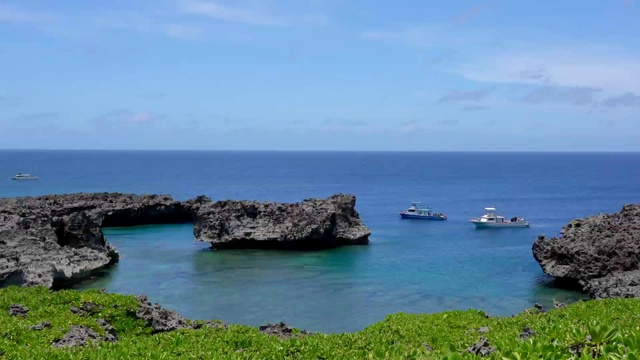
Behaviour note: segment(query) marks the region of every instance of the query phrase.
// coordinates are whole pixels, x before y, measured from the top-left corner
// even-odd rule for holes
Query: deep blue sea
[[[359,330],[395,312],[427,313],[455,309],[480,308],[494,315],[510,315],[521,311],[536,302],[549,305],[553,300],[574,301],[584,295],[554,288],[532,257],[531,246],[538,234],[557,235],[563,225],[572,218],[619,210],[625,203],[640,202],[640,154],[634,153],[377,153],[309,152],[194,152],[0,151],[0,197],[80,192],[116,192],[169,194],[180,200],[204,194],[214,199],[250,199],[289,202],[341,192],[357,195],[357,211],[373,232],[370,245],[307,253],[245,250],[231,251],[212,251],[204,244],[194,242],[191,225],[155,226],[104,230],[109,241],[116,245],[122,255],[120,264],[95,279],[82,283],[79,288],[105,288],[109,291],[128,294],[148,293],[150,299],[194,319],[221,319],[227,322],[258,325],[279,320],[308,330],[331,332]],[[526,217],[533,223],[530,229],[477,230],[467,220],[482,213],[485,206],[496,206],[502,215]],[[401,220],[398,213],[417,199],[450,217],[444,222]],[[40,175],[39,181],[13,181],[8,178],[19,171]]]

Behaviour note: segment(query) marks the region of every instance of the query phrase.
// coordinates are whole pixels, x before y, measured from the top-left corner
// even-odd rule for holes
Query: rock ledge
[[[119,258],[117,251],[104,237],[101,228],[156,224],[193,222],[195,236],[198,241],[209,242],[215,249],[236,248],[253,248],[306,250],[330,248],[344,245],[367,244],[371,232],[362,222],[355,208],[355,196],[340,194],[324,199],[309,199],[297,204],[273,203],[262,203],[254,201],[213,201],[204,195],[182,203],[166,195],[139,195],[115,193],[74,194],[0,199],[0,287],[12,285],[29,286],[43,285],[52,288],[65,287],[67,282],[73,282],[87,277],[94,271],[116,263]]]
[[[640,297],[640,204],[624,205],[620,212],[611,214],[602,214],[586,218],[573,220],[562,229],[561,237],[553,238],[540,237],[534,242],[532,250],[534,257],[539,263],[545,273],[554,277],[562,283],[579,286],[594,298],[625,297]]]

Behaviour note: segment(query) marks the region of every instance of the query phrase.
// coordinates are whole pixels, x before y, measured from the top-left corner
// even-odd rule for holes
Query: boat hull
[[[527,222],[515,222],[499,223],[491,222],[475,221],[471,221],[476,227],[477,228],[529,228],[530,224]]]
[[[442,221],[447,219],[446,216],[430,215],[419,215],[413,214],[401,213],[400,215],[402,219],[412,219],[425,220],[429,220]]]
[[[22,178],[13,177],[11,178],[12,180],[23,181],[34,180],[38,180],[38,177]]]

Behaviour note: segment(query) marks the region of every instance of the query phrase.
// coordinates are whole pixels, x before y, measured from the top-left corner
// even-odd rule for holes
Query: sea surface
[[[585,295],[555,288],[532,257],[531,247],[538,234],[555,235],[572,218],[620,210],[624,203],[640,202],[640,153],[392,153],[300,152],[200,152],[0,151],[0,197],[81,192],[113,192],[169,194],[181,200],[204,194],[214,199],[248,199],[290,202],[342,192],[357,195],[357,208],[366,225],[372,229],[371,245],[314,252],[289,252],[246,250],[212,251],[204,244],[194,242],[191,224],[105,229],[106,236],[121,252],[121,263],[96,278],[78,285],[79,289],[98,288],[125,294],[147,293],[152,300],[194,319],[221,319],[226,322],[256,325],[279,321],[312,331],[335,332],[359,330],[396,312],[424,313],[473,308],[482,309],[493,315],[513,315],[539,302],[548,306],[554,301],[576,301]],[[500,215],[525,217],[533,223],[531,229],[476,230],[468,219],[482,214],[485,206],[496,206]],[[443,222],[401,220],[397,213],[419,200],[450,218]],[[13,181],[8,178],[19,171],[41,176],[37,181]]]

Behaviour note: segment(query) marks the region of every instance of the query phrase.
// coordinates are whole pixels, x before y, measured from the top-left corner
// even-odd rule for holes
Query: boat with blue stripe
[[[433,213],[430,208],[427,207],[421,208],[421,202],[412,202],[410,207],[406,210],[399,213],[402,219],[410,219],[433,220],[446,220],[447,216],[442,213]]]

